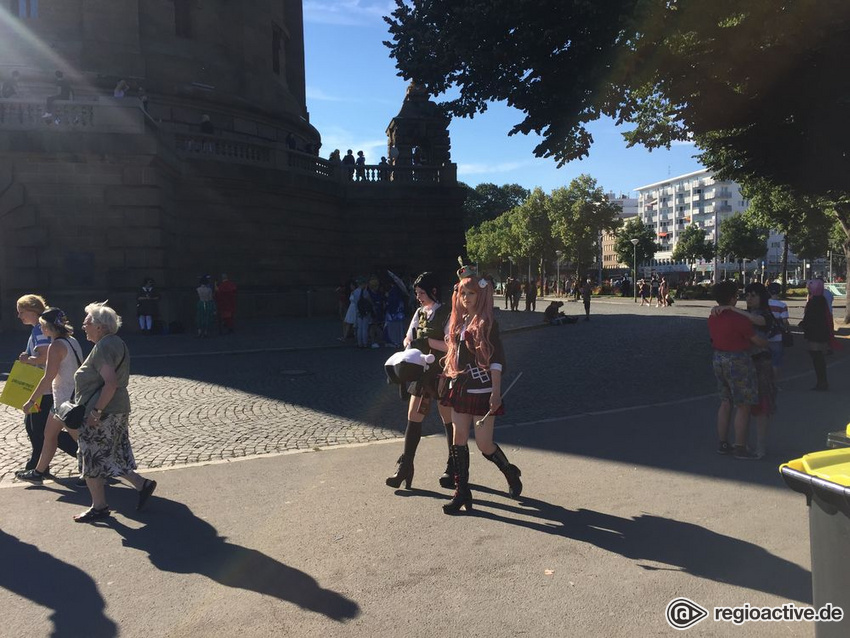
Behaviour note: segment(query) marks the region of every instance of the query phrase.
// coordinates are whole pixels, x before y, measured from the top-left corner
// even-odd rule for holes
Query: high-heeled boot
[[[451,450],[453,439],[453,423],[444,423],[448,447],[448,457],[445,472],[439,479],[439,483],[441,487],[448,489],[455,487],[454,475],[455,473],[454,461],[451,454]]]
[[[393,476],[387,478],[385,482],[389,487],[398,488],[404,482],[407,489],[411,489],[414,473],[414,466],[413,462],[419,442],[421,438],[422,426],[421,422],[408,421],[407,427],[405,432],[404,451],[397,461],[398,465],[396,472]]]
[[[467,445],[460,446],[452,445],[451,452],[455,466],[455,492],[452,500],[448,503],[443,505],[443,510],[445,514],[456,514],[461,512],[463,508],[467,513],[472,511],[473,506],[472,501],[472,495],[469,486],[469,449]]]
[[[518,498],[522,492],[523,486],[520,479],[521,473],[518,467],[509,463],[507,457],[497,444],[496,449],[491,455],[484,454],[484,457],[495,464],[504,475],[507,480],[509,488],[509,495],[513,498]]]

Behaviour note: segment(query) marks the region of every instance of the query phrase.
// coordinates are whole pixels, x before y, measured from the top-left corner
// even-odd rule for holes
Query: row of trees
[[[544,263],[559,259],[580,274],[598,259],[600,233],[615,231],[614,250],[620,263],[648,263],[661,248],[656,241],[655,230],[635,217],[623,222],[619,219],[620,207],[610,202],[592,177],[582,174],[567,187],[558,189],[547,195],[539,188],[529,191],[516,184],[503,185],[483,184],[470,188],[465,206],[467,225],[467,252],[473,261],[491,267],[497,267],[507,259],[539,261],[542,273]],[[672,255],[674,261],[692,264],[699,260],[710,261],[717,255],[738,261],[763,259],[768,251],[767,241],[771,227],[785,235],[781,272],[786,272],[789,246],[801,258],[811,260],[823,257],[830,248],[841,250],[841,228],[821,209],[819,218],[813,209],[807,212],[808,219],[821,219],[821,224],[801,225],[776,212],[796,207],[814,208],[825,205],[821,201],[804,198],[792,199],[773,190],[752,191],[751,207],[745,212],[721,222],[719,242],[716,246],[699,226],[689,225],[679,234]],[[794,220],[804,217],[799,215],[789,218]]]
[[[494,218],[482,222],[467,231],[467,251],[470,259],[480,264],[496,266],[508,259],[538,261],[542,273],[545,262],[559,259],[572,264],[577,272],[581,272],[596,260],[599,248],[599,240],[601,232],[617,230],[622,223],[619,217],[622,207],[609,201],[594,179],[587,175],[581,175],[572,181],[568,187],[556,189],[547,195],[541,188],[536,188],[518,205]]]

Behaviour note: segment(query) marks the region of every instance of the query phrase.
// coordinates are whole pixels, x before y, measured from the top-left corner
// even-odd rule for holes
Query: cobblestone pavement
[[[184,335],[145,337],[127,333],[132,358],[131,401],[131,434],[139,467],[165,467],[285,451],[381,440],[402,436],[406,411],[394,388],[386,385],[382,364],[391,350],[359,350],[335,341],[340,325],[330,318],[281,320],[272,324],[246,326],[242,334],[201,340]],[[677,399],[714,392],[705,319],[711,302],[682,302],[669,309],[637,308],[628,299],[593,302],[591,321],[569,326],[540,328],[541,313],[499,312],[508,358],[507,379],[523,370],[524,376],[506,400],[507,413],[499,423],[511,424]],[[0,405],[0,485],[8,483],[28,455],[29,445],[19,412]],[[0,335],[0,360],[11,362],[27,339],[25,331]],[[59,452],[51,467],[56,476],[72,475],[77,462]],[[806,369],[802,338],[790,353],[789,367]],[[442,430],[435,414],[426,420],[428,434]],[[568,314],[582,314],[581,304],[567,303],[564,308]],[[792,316],[800,317],[801,308],[792,308]]]

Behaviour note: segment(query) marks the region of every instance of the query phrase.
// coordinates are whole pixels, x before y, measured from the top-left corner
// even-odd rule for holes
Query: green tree
[[[530,191],[517,184],[506,184],[501,186],[491,183],[482,183],[473,188],[466,185],[467,196],[463,206],[465,228],[469,229],[480,224],[485,221],[493,220],[524,202],[528,198]]]
[[[511,247],[515,244],[509,214],[505,213],[495,219],[483,222],[479,225],[468,230],[466,234],[466,244],[467,254],[472,261],[479,264],[479,268],[488,267],[498,267],[511,253]]]
[[[558,245],[552,234],[552,223],[549,216],[549,197],[537,186],[525,202],[508,213],[512,243],[510,254],[527,259],[532,278],[537,274],[532,271],[532,264],[538,260],[542,261],[545,256],[553,255]]]
[[[600,240],[602,231],[613,231],[619,228],[622,222],[619,216],[622,209],[619,205],[608,201],[603,190],[591,176],[583,174],[571,181],[568,187],[556,189],[552,192],[549,201],[549,217],[552,223],[552,232],[554,237],[563,248],[567,260],[573,262],[577,273],[581,278],[585,269],[596,260],[600,250]],[[545,255],[549,260],[553,255]]]
[[[850,147],[850,127],[845,126],[850,90],[846,61],[850,56],[850,3],[845,0],[725,0],[713,3],[694,0],[610,0],[604,3],[573,0],[398,0],[389,22],[392,41],[387,43],[402,75],[424,86],[434,95],[451,95],[444,103],[448,114],[467,117],[486,110],[491,101],[505,101],[525,116],[510,132],[540,135],[534,154],[555,159],[559,165],[587,155],[593,140],[585,126],[603,115],[635,127],[625,134],[628,143],[662,148],[677,140],[692,140],[702,152],[699,159],[720,178],[731,179],[745,186],[760,179],[803,196],[823,197],[842,231],[845,259],[850,258],[850,168],[845,150]],[[850,303],[844,321],[850,323]]]
[[[741,263],[745,260],[756,260],[762,258],[767,251],[767,231],[753,223],[751,219],[741,214],[737,214],[721,222],[720,229],[720,238],[718,244],[718,254],[732,256]]]
[[[840,229],[829,202],[821,198],[800,195],[785,187],[775,187],[765,180],[752,181],[744,192],[750,201],[750,207],[744,214],[756,226],[774,228],[785,236],[781,269],[782,274],[787,272],[788,249],[793,250],[797,255],[806,259],[814,259],[824,256],[829,248],[829,238]],[[786,279],[782,276],[784,288]]]
[[[643,223],[638,217],[632,217],[625,222],[615,236],[614,250],[620,263],[633,264],[636,258],[637,266],[652,260],[656,252],[661,249],[656,240],[656,234],[652,227]],[[631,239],[639,239],[638,243],[633,245]]]
[[[679,235],[678,240],[672,254],[672,259],[678,261],[695,261],[698,259],[711,260],[714,256],[714,246],[712,242],[706,238],[705,231],[697,226],[692,224],[686,227],[683,232]]]

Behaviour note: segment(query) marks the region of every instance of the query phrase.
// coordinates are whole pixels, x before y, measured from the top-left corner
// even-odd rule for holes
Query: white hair
[[[87,315],[91,316],[92,323],[105,326],[110,334],[117,333],[122,324],[122,320],[115,310],[107,305],[108,300],[101,302],[95,302],[88,305],[84,309]]]

